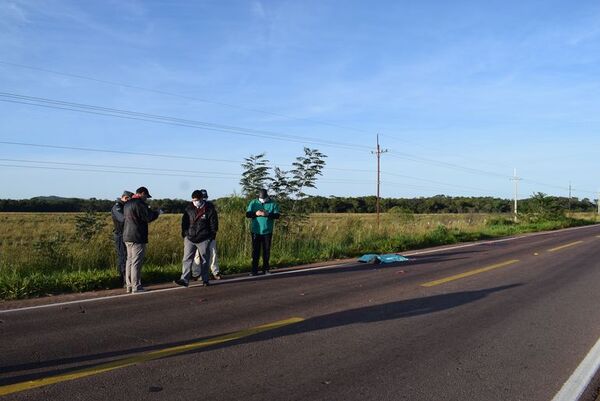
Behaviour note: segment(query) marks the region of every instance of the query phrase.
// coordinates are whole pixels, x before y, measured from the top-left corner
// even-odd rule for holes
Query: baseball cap
[[[121,197],[127,196],[128,197],[132,197],[134,194],[131,192],[126,190],[122,193]]]
[[[142,186],[143,187],[139,187],[136,191],[137,194],[141,194],[145,193],[147,196],[147,198],[152,198],[152,197],[149,193],[148,189],[147,188]]]

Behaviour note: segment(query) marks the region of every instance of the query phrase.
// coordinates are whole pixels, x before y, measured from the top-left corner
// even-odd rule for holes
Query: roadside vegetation
[[[432,246],[499,237],[521,233],[556,229],[594,223],[597,219],[596,213],[580,213],[566,216],[558,210],[549,212],[546,205],[522,215],[518,224],[507,214],[414,214],[402,209],[394,209],[382,215],[378,231],[375,214],[317,213],[293,224],[279,224],[275,231],[272,254],[272,265],[278,267],[358,256],[365,253],[392,253]],[[119,287],[109,213],[0,213],[0,296],[3,300]],[[179,214],[165,214],[150,225],[149,246],[143,269],[143,283],[168,281],[178,277],[181,270],[182,246]],[[220,228],[218,238],[219,263],[224,274],[229,274],[249,271],[251,255],[248,222],[244,215],[245,199],[233,197],[220,205]],[[543,195],[540,199],[542,206],[544,201]]]

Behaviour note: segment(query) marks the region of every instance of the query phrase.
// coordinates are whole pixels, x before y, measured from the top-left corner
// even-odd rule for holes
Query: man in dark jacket
[[[124,218],[124,205],[133,195],[133,193],[129,191],[124,191],[120,198],[118,198],[115,204],[111,209],[111,213],[114,226],[113,234],[117,256],[117,269],[120,275],[121,281],[121,285],[125,285],[125,269],[127,256],[125,244],[123,240]]]
[[[124,222],[123,239],[126,245],[127,253],[126,272],[125,276],[126,280],[127,293],[131,292],[136,293],[145,291],[141,284],[141,270],[148,240],[148,223],[156,220],[162,212],[151,210],[146,202],[147,199],[151,197],[147,188],[141,186],[128,202],[124,205]]]
[[[210,242],[215,239],[218,229],[218,217],[217,212],[212,203],[205,200],[200,190],[195,190],[192,194],[192,202],[186,208],[182,217],[182,236],[184,239],[184,252],[182,264],[182,273],[181,278],[175,281],[176,284],[187,287],[192,276],[192,264],[197,250],[199,252],[201,261],[201,275],[204,286],[209,284],[208,261],[208,250]]]

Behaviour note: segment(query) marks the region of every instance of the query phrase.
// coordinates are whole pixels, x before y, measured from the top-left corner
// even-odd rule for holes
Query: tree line
[[[404,198],[382,198],[380,202],[382,212],[419,214],[428,213],[508,213],[512,211],[513,200],[491,197],[457,197],[442,195],[437,195],[430,197]],[[109,212],[115,200],[48,197],[36,197],[29,199],[18,200],[6,199],[0,199],[0,212],[84,212],[88,211],[103,212]],[[307,196],[296,201],[295,208],[305,213],[376,213],[376,196],[357,197],[319,196]],[[597,208],[595,200],[550,196],[538,193],[527,199],[519,200],[519,211],[524,213],[533,212],[540,204],[540,198],[545,208],[576,212],[593,212]],[[155,199],[150,202],[152,208],[159,208],[168,213],[182,213],[189,201],[180,199]],[[243,211],[245,198],[233,196],[216,199],[215,203],[218,208],[224,211],[231,211],[238,208]]]

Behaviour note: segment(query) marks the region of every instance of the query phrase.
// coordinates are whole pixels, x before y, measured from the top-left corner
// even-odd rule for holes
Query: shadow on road
[[[318,331],[360,323],[371,323],[405,318],[438,312],[454,308],[480,300],[494,293],[517,287],[523,284],[515,284],[474,291],[465,291],[397,301],[388,303],[346,310],[310,318],[298,323],[238,340],[183,353],[176,355],[191,354],[237,345],[267,340],[280,337]],[[0,367],[0,374],[6,374],[50,368],[49,370],[15,376],[0,378],[0,386],[25,381],[77,371],[111,361],[117,360],[123,357],[197,342],[208,338],[196,338],[186,341],[166,343],[161,345],[135,348],[119,351],[52,360],[36,363]],[[74,364],[78,366],[65,366]]]

